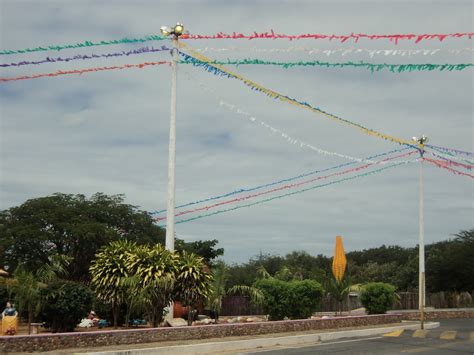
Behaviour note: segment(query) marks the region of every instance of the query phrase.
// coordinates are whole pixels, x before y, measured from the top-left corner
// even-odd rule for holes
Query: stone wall
[[[298,331],[345,328],[351,327],[395,323],[401,322],[402,318],[401,314],[387,314],[383,315],[376,315],[353,317],[341,317],[325,319],[314,319],[232,324],[226,324],[171,328],[167,327],[146,329],[114,330],[74,333],[43,334],[24,336],[8,336],[0,337],[0,353],[17,352],[44,352],[59,349],[106,346],[113,345],[145,343],[169,341],[211,338],[265,334]]]
[[[474,318],[474,308],[468,309],[441,309],[431,310],[425,311],[425,320],[453,319],[454,318]],[[419,311],[412,310],[414,311],[394,311],[394,314],[401,314],[403,320],[420,320],[420,315]]]

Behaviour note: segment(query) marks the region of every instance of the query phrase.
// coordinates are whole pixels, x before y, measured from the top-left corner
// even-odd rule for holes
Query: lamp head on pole
[[[162,26],[160,29],[161,33],[165,36],[168,36],[173,35],[176,37],[177,37],[181,36],[184,32],[184,25],[178,22],[175,26],[170,28],[166,26]]]
[[[429,141],[428,137],[424,135],[423,134],[420,138],[414,137],[412,137],[412,140],[417,143],[423,145]]]

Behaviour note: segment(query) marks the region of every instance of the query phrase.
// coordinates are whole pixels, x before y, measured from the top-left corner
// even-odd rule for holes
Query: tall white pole
[[[420,183],[419,200],[419,306],[421,326],[422,330],[424,327],[424,318],[425,296],[425,261],[424,238],[424,176],[423,165],[424,145],[422,141],[419,145],[420,149],[420,154],[421,158],[420,165],[420,174],[419,178],[420,180],[419,185]]]
[[[178,39],[178,35],[173,35],[172,57],[171,98],[169,148],[168,173],[168,183],[167,206],[166,242],[165,246],[167,250],[174,251],[175,237],[174,226],[175,228],[175,221],[174,217],[175,213],[175,181],[176,159],[176,123],[177,101],[177,81]]]

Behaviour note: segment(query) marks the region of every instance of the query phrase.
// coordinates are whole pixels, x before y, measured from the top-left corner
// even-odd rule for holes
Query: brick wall
[[[143,343],[160,342],[170,340],[184,340],[210,338],[217,338],[229,336],[240,336],[323,329],[335,329],[349,327],[396,323],[401,322],[402,316],[398,314],[386,314],[355,317],[343,317],[324,319],[314,319],[234,324],[226,324],[171,328],[167,327],[144,329],[120,330],[112,330],[78,333],[43,334],[24,336],[8,336],[0,337],[0,353],[11,352],[41,352],[61,349]]]

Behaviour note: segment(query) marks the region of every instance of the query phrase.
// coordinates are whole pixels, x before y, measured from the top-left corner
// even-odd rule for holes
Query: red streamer
[[[104,67],[99,67],[83,69],[72,70],[64,71],[60,70],[52,73],[45,73],[26,76],[6,78],[0,78],[0,82],[6,82],[23,80],[34,79],[45,77],[55,77],[65,75],[76,74],[80,75],[86,73],[103,71],[116,70],[120,70],[134,68],[139,68],[141,69],[146,67],[151,66],[166,64],[172,64],[168,61],[160,61],[158,62],[148,62],[137,64],[127,64],[118,66]]]
[[[210,205],[190,210],[186,210],[175,214],[176,217],[194,212],[206,210],[206,211],[212,208],[236,202],[247,200],[251,198],[257,197],[271,193],[283,190],[297,187],[313,182],[335,176],[338,176],[362,170],[376,164],[377,163],[370,163],[358,167],[345,170],[340,172],[334,173],[327,175],[318,177],[308,180],[293,184],[289,184],[276,188],[262,192],[249,195],[240,198],[236,198],[229,200],[224,201]],[[381,162],[388,161],[398,158],[405,157],[417,153],[415,150],[410,152],[381,160]],[[157,221],[164,220],[168,217],[158,217],[154,219]]]
[[[474,175],[466,173],[463,172],[449,167],[450,163],[443,160],[436,160],[424,157],[423,160],[427,161],[439,167],[447,170],[450,171],[455,174],[458,175],[468,176],[469,177],[474,178]]]
[[[458,38],[467,37],[470,39],[474,36],[474,32],[445,34],[401,34],[379,35],[356,34],[352,33],[349,35],[336,35],[314,34],[303,34],[297,35],[277,34],[272,30],[268,32],[259,33],[255,32],[249,35],[234,32],[231,34],[220,32],[214,35],[185,34],[180,38],[185,39],[246,39],[250,40],[255,39],[286,39],[290,40],[311,39],[319,40],[320,39],[336,40],[342,43],[352,39],[356,43],[361,39],[377,40],[382,39],[386,39],[397,44],[401,40],[409,40],[418,43],[424,40],[429,40],[436,39],[441,42],[448,38]]]

